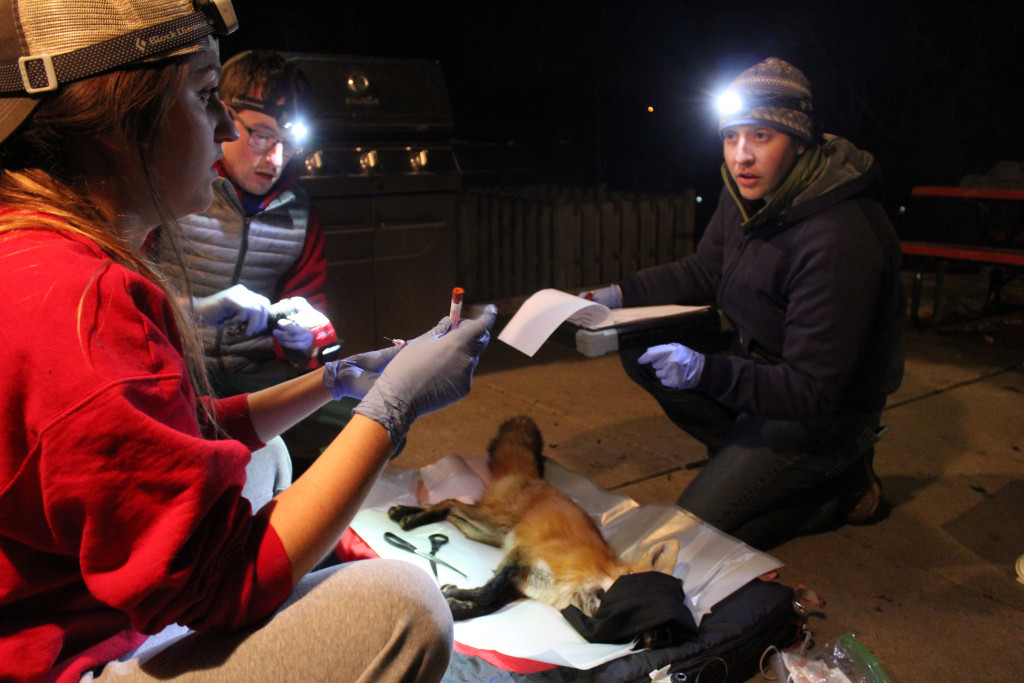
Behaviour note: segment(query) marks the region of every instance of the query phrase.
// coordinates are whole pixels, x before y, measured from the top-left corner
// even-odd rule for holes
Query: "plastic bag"
[[[773,678],[782,683],[891,683],[878,661],[869,650],[856,640],[853,634],[844,634],[833,641],[829,641],[817,655],[806,655],[800,650],[786,650],[774,653],[768,661]]]

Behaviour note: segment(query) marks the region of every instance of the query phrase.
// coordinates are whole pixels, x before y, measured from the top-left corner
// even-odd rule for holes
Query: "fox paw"
[[[397,505],[391,507],[388,511],[387,516],[393,521],[399,524],[400,527],[407,530],[411,527],[406,525],[418,514],[423,512],[423,508],[413,506]]]
[[[458,621],[478,617],[491,612],[483,608],[481,606],[471,601],[461,600],[451,597],[447,597],[447,603],[452,614],[453,620]]]
[[[452,584],[445,584],[440,587],[443,596],[449,600],[464,599],[462,594],[464,589],[462,589],[456,585]]]

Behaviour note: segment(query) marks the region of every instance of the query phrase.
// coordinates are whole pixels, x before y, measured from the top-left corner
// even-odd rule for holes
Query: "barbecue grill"
[[[311,125],[315,149],[306,156],[304,176],[300,180],[322,215],[328,268],[328,314],[343,340],[342,352],[346,355],[386,345],[386,338],[408,338],[427,330],[446,314],[456,276],[457,251],[456,210],[461,175],[451,143],[452,113],[447,89],[439,64],[422,60],[296,53],[288,55],[304,71],[311,84],[314,98]]]

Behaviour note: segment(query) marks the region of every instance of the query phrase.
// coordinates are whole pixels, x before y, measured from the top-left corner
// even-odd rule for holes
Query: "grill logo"
[[[346,106],[355,107],[380,107],[380,99],[372,95],[368,95],[361,97],[346,97],[345,102]]]

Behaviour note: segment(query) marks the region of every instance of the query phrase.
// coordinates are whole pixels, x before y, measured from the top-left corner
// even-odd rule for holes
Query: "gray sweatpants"
[[[98,675],[86,674],[81,680],[99,683],[151,683],[155,681],[235,683],[239,681],[356,682],[376,683],[426,681],[440,681],[447,667],[453,646],[453,626],[450,610],[433,580],[420,568],[402,561],[377,559],[348,563],[308,574],[296,586],[287,601],[261,625],[245,631],[229,633],[198,633],[174,624],[152,638],[123,660],[108,663]],[[247,471],[246,495],[256,510],[269,499],[290,475],[290,464],[283,443],[278,438],[256,453]]]

